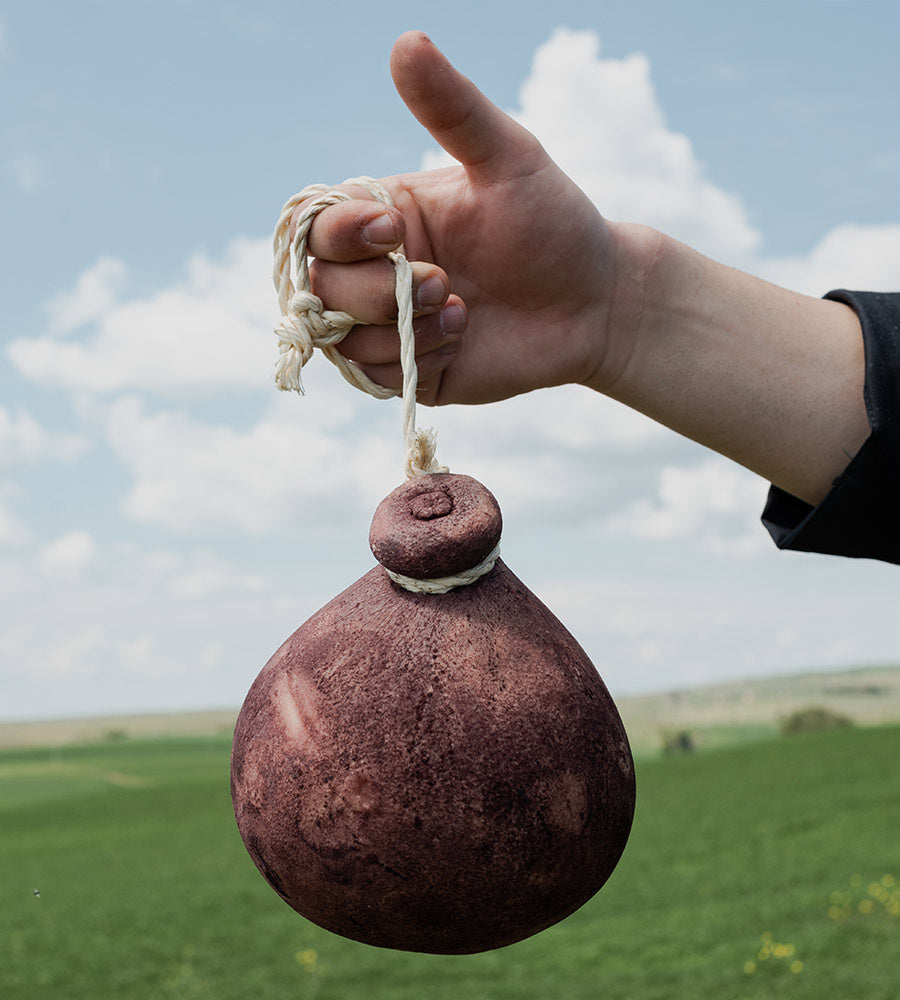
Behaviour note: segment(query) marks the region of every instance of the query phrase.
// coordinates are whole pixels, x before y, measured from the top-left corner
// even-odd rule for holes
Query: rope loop
[[[402,248],[386,255],[394,266],[403,377],[402,392],[391,390],[374,382],[356,365],[337,350],[337,346],[359,321],[347,312],[325,309],[322,300],[311,292],[307,246],[309,229],[316,215],[327,207],[352,199],[350,194],[322,184],[313,184],[294,195],[283,207],[273,235],[274,265],[273,276],[282,317],[276,329],[279,353],[275,371],[275,384],[279,390],[303,393],[302,370],[317,348],[335,365],[350,384],[376,398],[385,399],[401,395],[403,402],[403,430],[406,447],[405,471],[408,478],[424,474],[449,471],[447,467],[439,465],[436,458],[436,434],[433,429],[419,430],[415,424],[417,372],[413,326],[412,270]],[[349,179],[344,184],[363,187],[379,202],[392,207],[393,202],[387,189],[371,177]],[[296,210],[304,201],[310,201],[298,214]]]

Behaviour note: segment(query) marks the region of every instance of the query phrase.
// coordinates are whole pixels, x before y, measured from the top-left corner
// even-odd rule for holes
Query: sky
[[[390,45],[405,29],[422,28],[487,95],[531,129],[609,218],[654,224],[716,258],[814,296],[836,287],[900,290],[900,5],[890,2],[554,2],[419,4],[187,0],[12,0],[0,11],[0,720],[236,707],[271,653],[306,618],[374,565],[366,538],[377,502],[403,480],[399,403],[365,398],[318,358],[303,373],[308,395],[279,394],[273,384],[277,306],[271,280],[271,232],[284,200],[308,183],[405,172],[441,162],[433,143],[396,97],[387,67]],[[688,687],[724,680],[900,661],[896,570],[881,563],[777,552],[759,522],[767,485],[749,472],[583,388],[566,386],[479,408],[420,409],[419,422],[437,427],[439,459],[491,488],[504,512],[503,560],[555,612],[586,649],[615,696]]]

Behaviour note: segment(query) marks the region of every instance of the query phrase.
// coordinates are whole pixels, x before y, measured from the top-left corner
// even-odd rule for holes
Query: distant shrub
[[[853,725],[853,721],[849,717],[822,707],[808,707],[794,712],[781,721],[780,728],[782,735],[789,736],[847,728]]]
[[[127,731],[123,729],[111,729],[106,732],[105,737],[107,743],[117,743],[122,742],[128,739]]]
[[[692,753],[695,749],[695,744],[693,736],[691,732],[686,730],[662,732],[662,747],[664,755],[669,756],[679,754]]]

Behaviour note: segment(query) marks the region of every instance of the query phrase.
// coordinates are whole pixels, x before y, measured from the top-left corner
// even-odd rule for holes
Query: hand
[[[403,242],[414,271],[414,293],[418,306],[415,324],[421,402],[429,404],[489,402],[549,385],[590,381],[611,364],[607,332],[614,302],[624,307],[629,297],[614,295],[619,264],[612,230],[577,186],[559,170],[533,136],[495,106],[452,66],[423,34],[412,32],[400,37],[392,52],[391,67],[397,89],[414,115],[460,166],[382,179],[397,207],[388,211],[360,189],[346,189],[360,197],[324,210],[310,227],[309,250],[317,258],[311,269],[312,288],[328,308],[346,311],[362,321],[340,345],[341,352],[358,363],[372,380],[393,389],[401,385],[392,267],[382,256]]]
[[[397,41],[390,60],[395,83],[409,109],[460,166],[382,179],[397,207],[388,211],[359,189],[357,199],[327,208],[314,221],[309,236],[312,287],[329,309],[343,310],[361,320],[339,347],[374,381],[393,389],[402,385],[392,267],[383,255],[404,241],[420,305],[415,325],[421,403],[483,403],[553,385],[582,382],[736,461],[805,501],[817,504],[869,434],[863,391],[864,355],[858,318],[842,304],[798,295],[712,261],[650,228],[604,221],[586,196],[558,169],[534,137],[495,106],[448,63],[423,34],[410,32]]]

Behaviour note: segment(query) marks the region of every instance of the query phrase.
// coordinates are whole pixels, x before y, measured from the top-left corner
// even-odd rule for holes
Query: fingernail
[[[418,286],[416,298],[419,308],[425,308],[439,306],[444,300],[447,294],[444,282],[436,275],[425,280]]]
[[[397,242],[396,233],[393,221],[390,215],[384,214],[373,219],[363,227],[362,234],[365,240],[372,245],[393,245]]]
[[[440,326],[443,333],[448,334],[458,333],[464,330],[466,323],[466,314],[464,309],[456,304],[445,307],[440,314]]]

